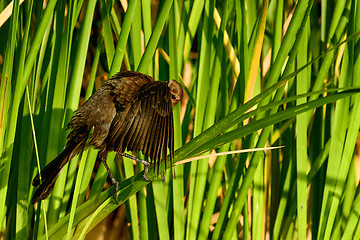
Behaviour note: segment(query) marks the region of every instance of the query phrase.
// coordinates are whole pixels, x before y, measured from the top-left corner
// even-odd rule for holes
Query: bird
[[[64,166],[76,155],[86,148],[92,146],[99,150],[97,157],[104,165],[114,187],[114,198],[116,203],[119,182],[114,178],[106,162],[107,153],[113,151],[123,156],[144,164],[143,178],[148,181],[147,173],[150,166],[154,163],[159,175],[159,168],[162,156],[167,163],[168,148],[171,166],[174,158],[174,129],[172,108],[183,98],[183,88],[176,80],[162,81],[156,81],[150,76],[139,72],[125,71],[116,74],[110,78],[81,106],[75,112],[67,126],[66,130],[71,130],[67,137],[67,144],[61,153],[41,170],[42,171],[33,178],[32,185],[37,187],[32,198],[32,205],[48,197],[53,189],[56,180]],[[130,152],[141,151],[150,161],[143,160],[126,153],[126,150]]]

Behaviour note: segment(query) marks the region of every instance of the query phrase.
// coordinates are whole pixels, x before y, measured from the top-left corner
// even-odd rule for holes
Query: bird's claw
[[[143,177],[146,181],[150,182],[153,181],[149,179],[147,175],[149,168],[151,165],[151,163],[147,161],[143,160],[133,156],[126,153],[120,152],[118,152],[121,156],[129,158],[134,160],[138,162],[143,164],[144,166],[144,170]],[[166,182],[163,172],[161,175],[162,181],[163,179],[164,184],[166,184]]]
[[[147,177],[148,169],[151,164],[150,163],[148,164],[144,164],[145,166],[144,165],[144,170],[143,177],[146,181],[151,182],[151,180]],[[165,186],[166,183],[166,180],[164,174],[165,173],[161,173],[161,177]]]
[[[114,191],[113,195],[115,202],[119,205],[118,201],[117,200],[117,194],[118,190],[119,182],[114,179],[112,179],[112,182],[114,186]]]
[[[119,183],[113,176],[108,165],[106,161],[106,157],[107,153],[105,153],[105,155],[102,153],[101,152],[98,156],[103,163],[108,173],[111,180],[112,184],[114,187],[114,191],[113,196],[116,203],[119,204],[117,200],[117,194]]]
[[[151,180],[147,177],[148,169],[150,165],[151,164],[146,165],[148,164],[144,164],[144,170],[143,177],[146,181],[150,182]]]

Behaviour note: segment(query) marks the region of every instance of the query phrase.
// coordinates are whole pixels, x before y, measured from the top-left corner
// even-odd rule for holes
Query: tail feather
[[[32,184],[34,186],[40,186],[36,190],[33,196],[32,201],[32,205],[46,198],[47,198],[52,191],[57,178],[65,165],[65,164],[69,162],[72,157],[77,154],[75,152],[79,145],[77,144],[69,144],[57,157],[44,167],[41,171],[41,183],[39,174],[33,179]]]

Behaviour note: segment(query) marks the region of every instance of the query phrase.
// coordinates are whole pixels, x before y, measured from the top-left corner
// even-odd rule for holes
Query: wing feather
[[[165,169],[167,166],[167,153],[169,138],[169,121],[171,117],[171,116],[167,118],[166,117],[164,125],[164,129],[166,129],[166,131],[164,133],[164,143],[161,150],[162,150],[164,157],[165,165]]]
[[[159,152],[162,142],[162,133],[163,127],[162,129],[162,124],[164,117],[159,116],[159,120],[157,121],[157,125],[155,129],[155,137],[154,135],[155,140],[152,142],[153,148],[152,146],[155,162],[156,163],[160,164],[161,158],[161,154],[159,157]],[[158,166],[158,171],[159,169],[159,165]]]
[[[171,99],[171,94],[166,82],[149,82],[141,87],[136,98],[124,110],[117,114],[110,128],[110,133],[108,139],[108,150],[112,150],[124,152],[126,148],[130,151],[142,151],[144,155],[150,158],[151,164],[156,164],[159,172],[159,165],[163,156],[166,160],[168,147],[171,153],[173,140],[171,138],[173,135],[173,123]],[[121,101],[121,97],[118,99]]]
[[[134,142],[137,144],[131,149],[142,151],[145,145],[146,137],[149,131],[152,119],[151,120],[152,116],[151,114],[142,114],[142,115],[138,117],[142,119],[141,120],[140,128],[135,137],[135,138]]]
[[[161,156],[163,148],[164,144],[165,145],[166,130],[166,124],[167,120],[166,117],[162,117],[161,121],[160,130],[159,128],[160,132],[159,137],[160,143],[157,149],[158,160],[160,161],[157,163],[160,164]],[[166,161],[165,163],[165,168],[166,166]],[[158,169],[159,169],[159,165],[158,164]],[[165,156],[164,157],[165,159]]]
[[[119,151],[124,152],[126,147],[128,143],[128,135],[131,134],[132,129],[134,124],[135,115],[132,113],[130,114],[128,114],[129,119],[127,119],[122,123],[124,123],[123,126],[124,126],[122,131],[121,132],[120,136],[117,140],[117,147],[116,151]]]
[[[123,132],[124,126],[125,118],[129,111],[129,109],[126,110],[126,111],[119,113],[117,113],[110,127],[109,133],[106,140],[103,142],[107,144],[107,145],[103,147],[106,147],[107,151],[117,151],[117,145],[118,147],[121,140],[122,130]]]
[[[147,141],[147,147],[146,149],[145,147],[143,152],[150,157],[151,161],[151,163],[156,163],[156,160],[154,154],[154,146],[156,134],[156,129],[158,121],[159,115],[154,112],[153,117],[153,122],[151,125],[151,129],[148,133],[146,141]]]
[[[115,96],[115,101],[119,111],[124,111],[138,96],[138,94],[143,85],[145,85],[151,82],[155,82],[153,78],[147,75],[136,72],[129,71],[127,72],[122,72],[115,75],[106,82],[106,85],[109,85],[113,87],[112,91]]]
[[[118,141],[118,146],[117,151],[125,151],[125,147],[129,145],[129,141],[132,136],[134,133],[138,124],[138,118],[135,116],[138,116],[138,112],[140,108],[140,103],[136,100],[131,106],[131,107],[126,116],[123,122],[123,126],[124,126],[121,132],[120,138]]]
[[[168,147],[170,151],[170,160],[171,166],[173,165],[174,153],[174,129],[173,116],[172,111],[168,120],[169,122],[169,132],[168,143]]]
[[[141,136],[140,131],[142,130],[141,127],[144,121],[144,117],[141,117],[140,113],[135,116],[134,122],[134,126],[129,134],[129,137],[126,144],[129,151],[134,151],[139,143],[140,139],[139,140],[139,136]]]

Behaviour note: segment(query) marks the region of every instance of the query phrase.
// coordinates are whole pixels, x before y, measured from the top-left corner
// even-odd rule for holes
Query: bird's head
[[[181,85],[176,81],[175,80],[171,80],[168,82],[168,86],[170,90],[171,96],[171,102],[172,106],[174,106],[182,99],[183,93],[183,89]]]

